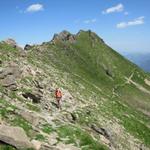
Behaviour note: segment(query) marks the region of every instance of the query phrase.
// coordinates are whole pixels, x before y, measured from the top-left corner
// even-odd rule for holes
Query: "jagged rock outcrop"
[[[8,88],[8,89],[15,90],[17,89],[17,84],[16,80],[21,76],[21,70],[18,65],[13,62],[11,62],[8,67],[4,68],[1,68],[0,75],[0,81],[1,85]]]
[[[70,43],[74,43],[76,40],[75,35],[74,35],[67,31],[64,31],[58,34],[55,34],[51,42],[55,44],[56,42],[60,41],[64,42],[69,41]]]
[[[23,50],[23,48],[18,45],[14,39],[10,38],[7,39],[1,42],[4,43],[11,46],[11,47],[15,48],[19,50]]]
[[[9,45],[10,45],[15,48],[17,47],[17,44],[15,40],[10,38],[9,38],[4,41],[3,42]]]

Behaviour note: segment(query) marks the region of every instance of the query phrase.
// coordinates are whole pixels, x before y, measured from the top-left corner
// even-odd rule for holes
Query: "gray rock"
[[[43,83],[36,80],[34,80],[34,84],[36,88],[40,89],[44,89],[45,85]]]
[[[19,56],[25,58],[23,57],[27,57],[27,51],[23,50],[20,50],[19,55]]]
[[[79,150],[81,149],[76,147],[72,144],[65,144],[60,142],[60,143],[57,144],[57,148],[60,150]]]
[[[17,44],[15,40],[10,38],[9,38],[4,41],[3,42],[9,45],[10,45],[15,48],[17,47]]]
[[[5,87],[9,87],[16,84],[15,79],[16,78],[12,75],[9,75],[5,77],[2,81],[2,85]]]
[[[26,111],[22,110],[22,111],[18,113],[26,120],[34,126],[36,126],[40,123],[41,119],[35,112]]]
[[[75,35],[74,35],[67,31],[64,31],[58,34],[54,34],[54,36],[52,40],[52,41],[55,45],[55,42],[60,41],[64,41],[62,42],[68,41],[72,43],[74,43],[76,40]]]
[[[33,146],[29,140],[29,139],[26,134],[24,130],[22,128],[18,127],[13,127],[4,125],[0,125],[0,141],[1,141],[8,144],[13,146],[20,150],[23,149],[25,149],[33,147]]]
[[[32,100],[33,103],[40,103],[41,99],[42,99],[42,95],[40,93],[36,92],[31,92],[33,93],[29,92],[24,93],[22,94],[24,98],[28,99],[28,98]]]
[[[19,66],[15,64],[13,65],[15,66],[10,66],[9,69],[14,76],[15,78],[19,78],[20,77],[22,72]]]
[[[61,150],[58,148],[55,147],[57,146],[51,146],[47,144],[42,144],[40,150]]]
[[[93,124],[92,123],[91,127],[93,130],[99,134],[103,135],[104,137],[110,140],[111,140],[111,134],[109,134],[107,130],[103,128],[100,128]]]
[[[58,134],[54,132],[55,133],[51,133],[48,139],[48,143],[51,145],[55,145],[58,141],[57,142]]]
[[[16,80],[21,76],[21,72],[19,66],[12,62],[12,64],[9,64],[11,65],[5,68],[1,68],[0,71],[0,82],[2,85],[3,86],[9,88],[11,90],[15,90],[17,89],[17,85]]]
[[[36,150],[40,150],[41,148],[42,143],[41,142],[36,140],[32,140],[31,143],[33,144],[33,148]]]
[[[24,48],[25,51],[26,49],[26,51],[31,49],[33,47],[31,45],[27,44],[26,44]]]

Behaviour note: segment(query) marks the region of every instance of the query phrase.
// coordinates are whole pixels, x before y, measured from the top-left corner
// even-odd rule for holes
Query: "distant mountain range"
[[[144,70],[144,71],[149,72],[150,72],[150,53],[141,53],[143,54],[137,53],[124,53],[123,55],[134,63],[136,64]]]

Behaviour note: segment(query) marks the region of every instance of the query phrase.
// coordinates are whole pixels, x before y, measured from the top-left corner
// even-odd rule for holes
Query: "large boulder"
[[[17,89],[17,85],[16,81],[21,75],[21,71],[18,65],[12,62],[13,63],[10,63],[8,67],[4,68],[1,68],[0,71],[0,81],[1,85],[8,88],[12,90],[16,90]]]
[[[16,84],[15,77],[12,75],[8,75],[1,81],[3,82],[1,82],[4,87],[9,87],[16,86]]]
[[[24,130],[22,128],[18,127],[13,127],[4,125],[0,125],[0,141],[1,141],[8,144],[13,146],[20,150],[23,149],[32,148],[33,146],[29,140],[29,139],[26,134]]]

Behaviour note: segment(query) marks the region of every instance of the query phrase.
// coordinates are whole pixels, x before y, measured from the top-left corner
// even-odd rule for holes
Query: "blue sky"
[[[150,52],[150,15],[149,10],[150,4],[150,0],[4,0],[6,1],[0,0],[0,40],[3,40],[9,37],[15,39],[20,45],[41,43],[45,41],[50,41],[54,33],[58,33],[65,29],[73,33],[77,33],[81,29],[85,30],[90,29],[97,33],[108,44],[113,48],[118,51],[123,52]]]

